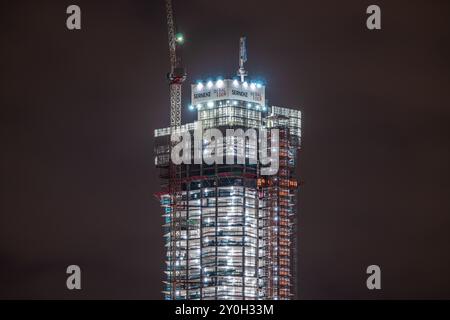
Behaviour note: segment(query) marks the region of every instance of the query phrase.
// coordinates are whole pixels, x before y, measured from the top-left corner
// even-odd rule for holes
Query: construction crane
[[[172,0],[165,0],[167,14],[168,36],[169,43],[170,65],[171,69],[167,76],[168,76],[170,91],[170,125],[172,129],[181,125],[181,108],[182,86],[183,82],[185,81],[187,76],[183,67],[180,51],[181,46],[184,42],[184,37],[181,33],[177,33],[176,30],[172,4]]]
[[[172,0],[165,0],[167,17],[169,50],[170,60],[170,71],[167,76],[169,81],[170,101],[170,125],[171,133],[181,126],[182,85],[187,76],[183,67],[182,62],[180,49],[185,40],[181,33],[177,33],[173,11]],[[186,279],[182,279],[181,275],[177,268],[176,263],[182,257],[184,253],[180,251],[178,243],[181,239],[182,231],[181,231],[183,223],[178,202],[178,196],[181,190],[180,175],[180,167],[169,160],[169,193],[171,196],[171,205],[170,222],[171,228],[169,253],[170,259],[170,268],[169,279],[171,300],[176,299],[177,295],[176,293],[180,290],[186,289],[185,284]],[[170,140],[169,145],[169,156],[171,155],[172,147],[172,143]]]

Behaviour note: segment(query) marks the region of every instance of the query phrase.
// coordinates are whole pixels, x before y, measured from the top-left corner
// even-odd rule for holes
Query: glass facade
[[[202,107],[198,110],[198,119],[202,122],[203,128],[215,128],[223,126],[239,126],[253,128],[258,128],[261,126],[262,114],[262,109],[263,107],[243,101],[233,100],[221,100],[213,102],[213,105]]]
[[[169,130],[161,129],[156,131],[155,163],[161,170],[162,191],[157,196],[164,211],[164,232],[166,251],[166,277],[164,293],[166,299],[239,300],[292,299],[295,294],[295,233],[296,225],[295,212],[297,181],[295,175],[295,166],[300,137],[300,112],[291,109],[275,107],[265,111],[261,106],[238,100],[216,100],[197,107],[198,122],[187,124],[178,130],[192,131],[201,122],[203,129],[216,128],[225,133],[226,129],[255,128],[258,133],[261,128],[279,128],[279,172],[272,176],[263,176],[259,173],[263,164],[250,162],[250,158],[257,159],[257,146],[245,142],[245,162],[229,164],[183,164],[178,167],[179,190],[170,193],[169,176]],[[224,155],[237,155],[239,146],[235,137],[226,137],[223,146]],[[235,140],[235,145],[229,148],[230,139]]]

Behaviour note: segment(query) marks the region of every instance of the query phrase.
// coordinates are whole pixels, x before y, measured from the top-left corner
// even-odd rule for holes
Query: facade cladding
[[[156,148],[156,166],[160,168],[162,190],[157,196],[163,209],[165,242],[167,252],[166,263],[165,299],[237,300],[294,299],[296,294],[296,197],[298,182],[295,172],[301,137],[301,111],[279,107],[267,107],[264,96],[265,86],[229,80],[220,80],[215,83],[192,85],[192,109],[197,109],[198,120],[184,125],[175,130],[189,132],[194,137],[194,130],[201,125],[202,129],[218,128],[224,135],[223,154],[236,156],[238,148],[245,147],[245,163],[223,164],[182,164],[175,167],[170,164],[170,128],[155,130]],[[257,159],[258,150],[244,139],[237,141],[231,149],[227,143],[235,137],[226,137],[226,129],[241,129],[245,131],[252,128],[259,133],[262,129],[278,129],[279,139],[279,168],[275,175],[261,175],[262,163],[258,160],[255,165],[250,159]],[[176,188],[172,184],[170,170],[176,170]],[[269,149],[271,131],[267,130]]]

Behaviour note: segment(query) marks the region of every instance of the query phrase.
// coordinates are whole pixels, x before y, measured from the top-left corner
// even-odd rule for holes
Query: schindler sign
[[[235,100],[241,100],[260,105],[261,106],[265,106],[265,86],[249,83],[245,83],[235,80],[220,80],[215,82],[210,82],[209,85],[205,83],[190,86],[192,94],[191,101],[192,105],[202,104],[206,102],[226,99]]]

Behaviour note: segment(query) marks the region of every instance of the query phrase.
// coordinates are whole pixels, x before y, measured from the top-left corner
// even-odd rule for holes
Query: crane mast
[[[186,74],[181,62],[181,56],[179,50],[184,41],[183,35],[176,33],[173,11],[172,0],[165,0],[166,4],[169,46],[170,64],[171,69],[168,75],[170,94],[170,125],[172,129],[181,125],[181,107],[182,85],[186,78]]]
[[[176,267],[176,263],[183,255],[178,244],[182,237],[182,226],[184,223],[180,211],[178,198],[181,190],[180,173],[180,167],[176,165],[169,159],[169,192],[171,199],[170,224],[170,239],[168,251],[170,272],[169,270],[169,283],[171,299],[176,299],[176,291],[185,289],[185,284],[187,279],[184,279]],[[185,40],[181,34],[176,33],[176,30],[173,11],[172,0],[165,0],[167,17],[169,53],[170,61],[170,71],[167,76],[169,81],[170,103],[170,127],[172,132],[181,126],[182,85],[186,78],[186,74],[182,65],[181,58],[180,47]],[[173,146],[170,140],[169,157]]]

